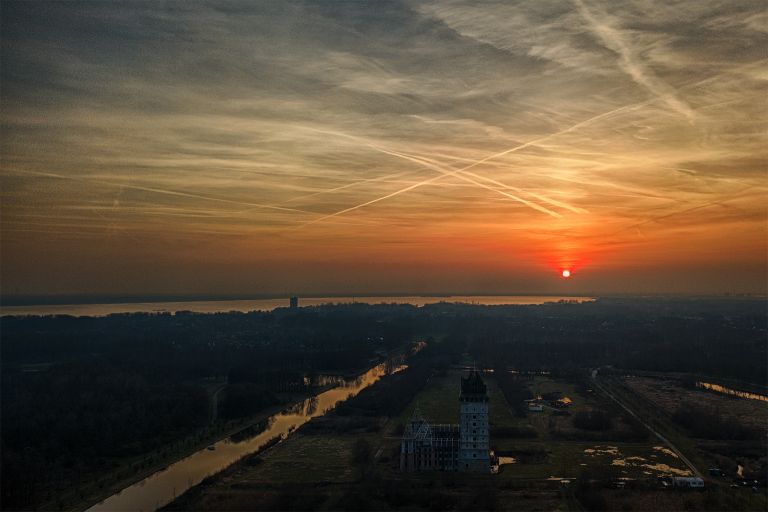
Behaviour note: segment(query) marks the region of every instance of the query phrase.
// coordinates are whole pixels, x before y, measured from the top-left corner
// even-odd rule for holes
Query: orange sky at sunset
[[[768,17],[762,2],[608,0],[489,2],[424,0],[376,4],[311,2],[137,4],[68,2],[4,4],[2,22],[2,119],[0,187],[2,222],[2,292],[6,295],[42,294],[531,293],[765,293],[767,252],[766,99]]]

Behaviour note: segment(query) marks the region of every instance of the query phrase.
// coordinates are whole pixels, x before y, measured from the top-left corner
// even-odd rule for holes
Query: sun
[[[562,277],[565,278],[569,278],[571,276],[571,272],[568,270],[563,270],[562,273]]]

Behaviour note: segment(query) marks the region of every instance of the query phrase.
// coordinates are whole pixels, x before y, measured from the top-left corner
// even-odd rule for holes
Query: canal
[[[373,384],[385,375],[405,369],[401,359],[380,364],[353,379],[341,379],[338,386],[318,394],[294,405],[269,418],[251,435],[240,433],[218,442],[170,465],[164,469],[126,488],[88,509],[88,512],[141,511],[154,511],[171,502],[177,497],[206,478],[224,469],[244,457],[257,451],[266,443],[278,436],[285,438],[312,418],[324,415],[338,404],[357,394],[363,389]]]
[[[719,384],[699,381],[695,383],[697,387],[711,391],[741,398],[768,402],[768,396],[761,394],[730,388]]]

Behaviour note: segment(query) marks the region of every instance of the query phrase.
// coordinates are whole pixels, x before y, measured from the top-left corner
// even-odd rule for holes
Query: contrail
[[[559,136],[580,128],[585,125],[617,113],[627,110],[631,110],[639,108],[656,100],[654,99],[630,105],[626,105],[581,121],[565,129],[527,142],[498,153],[490,155],[471,164],[459,170],[459,172],[462,172],[493,159],[533,146],[546,141],[554,137]]]
[[[445,177],[445,175],[440,175],[431,179],[422,181],[405,188],[375,199],[366,202],[343,210],[326,215],[303,224],[293,229],[299,229],[328,219],[373,204],[390,198],[436,181]]]
[[[657,77],[641,63],[621,32],[604,21],[599,20],[586,6],[582,0],[573,0],[581,16],[590,26],[593,33],[598,36],[605,46],[616,53],[620,58],[619,65],[634,81],[665,102],[671,108],[684,116],[692,122],[695,116],[694,111],[684,102],[675,95],[675,90]]]
[[[655,217],[624,227],[607,236],[614,236],[631,229],[638,229],[644,225],[661,221],[665,219],[699,210],[708,208],[714,206],[719,206],[725,208],[729,208],[721,201],[713,201],[677,211]]]
[[[22,170],[9,170],[8,172],[20,174],[33,175],[82,182],[99,184],[107,186],[115,186],[129,189],[156,193],[160,194],[191,198],[257,208],[315,215],[317,213],[309,211],[293,208],[225,199],[171,190],[153,188],[134,185],[114,183],[88,178],[62,175],[53,173],[45,172]]]
[[[376,178],[364,179],[352,182],[345,185],[329,189],[319,191],[314,193],[296,197],[286,200],[281,204],[307,199],[321,195],[337,192],[343,190],[366,183],[382,181],[393,178],[396,178],[408,174],[409,174],[408,170],[403,172],[394,173]]]
[[[660,100],[668,101],[667,97],[657,95],[648,100],[616,108],[579,122],[565,129],[527,142],[498,153],[492,154],[453,172],[462,172],[489,161],[526,148],[578,129],[586,125],[604,118],[627,111],[632,111]],[[447,176],[443,174],[436,177],[425,180],[383,196],[352,207],[329,214],[299,226],[299,228],[325,220],[367,206],[412,190],[421,186],[433,183]],[[354,140],[360,142],[367,143],[364,139],[343,133],[309,127],[303,127],[309,130]],[[717,75],[680,87],[684,89],[699,86],[719,78]],[[738,68],[738,69],[754,67],[752,63]],[[692,112],[688,106],[684,105],[688,112]],[[574,0],[582,5],[581,0]],[[562,178],[558,178],[567,181],[573,181]],[[648,195],[652,197],[661,197]]]
[[[533,192],[506,184],[488,177],[467,171],[458,170],[456,171],[445,171],[452,173],[457,173],[470,176],[493,184],[501,188],[529,195],[539,200],[548,204],[566,209],[575,213],[590,213],[582,208],[575,207],[570,205]],[[405,155],[425,161],[431,162],[436,165],[440,165],[440,162],[424,156],[404,153],[400,152],[400,154]],[[472,181],[470,181],[486,189],[487,187]]]
[[[552,205],[566,209],[574,213],[589,213],[588,210],[581,208],[572,206],[568,204],[539,194],[515,187],[506,184],[490,178],[470,172],[464,172],[464,173],[478,179],[484,180],[500,187],[518,192],[525,193],[535,198]]]
[[[442,167],[427,160],[421,159],[404,153],[400,153],[384,149],[373,145],[369,145],[378,151],[411,161],[440,172],[444,176],[452,176],[476,185],[480,187],[497,193],[526,205],[527,206],[541,212],[557,218],[563,218],[560,214],[535,203],[531,202],[519,197],[489,186],[461,174],[462,170],[452,171],[446,170]]]
[[[656,98],[631,105],[626,105],[600,114],[579,122],[565,129],[527,142],[498,153],[487,156],[453,172],[460,173],[493,159],[515,152],[540,143],[555,137],[568,133],[585,125],[620,112],[636,109],[653,102]],[[442,174],[442,175],[422,181],[373,200],[332,213],[301,225],[300,228],[340,215],[350,212],[409,191],[424,185],[430,184],[452,174]],[[306,127],[310,130],[350,139],[363,143],[374,149],[378,149],[361,138],[343,133]],[[560,217],[558,213],[547,210],[556,216]]]

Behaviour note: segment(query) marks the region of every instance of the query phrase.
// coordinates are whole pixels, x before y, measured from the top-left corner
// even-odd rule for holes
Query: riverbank
[[[266,428],[259,428],[257,432],[250,433],[242,439],[225,439],[214,444],[212,449],[203,448],[183,459],[176,462],[138,482],[117,492],[103,501],[88,509],[93,512],[111,512],[115,510],[156,510],[177,498],[177,496],[243,458],[249,456],[276,438],[289,436],[299,427],[313,418],[324,415],[340,403],[354,396],[360,391],[377,382],[380,378],[403,368],[402,366],[394,367],[391,362],[376,365],[353,380],[313,396],[302,403],[267,418],[264,424]]]
[[[65,510],[69,512],[82,512],[126,488],[131,486],[211,445],[251,428],[286,409],[302,403],[309,398],[335,387],[332,383],[314,388],[309,392],[288,394],[284,403],[267,408],[255,415],[229,426],[225,424],[212,430],[208,427],[194,435],[178,441],[179,446],[164,456],[159,456],[157,451],[138,458],[126,461],[105,476],[89,484],[89,488],[96,488],[93,493],[89,493],[87,488],[73,489],[69,495],[62,496],[41,505],[40,510]],[[121,473],[137,467],[136,472],[126,477],[117,477]],[[159,459],[141,467],[147,461],[159,457]],[[116,479],[110,483],[103,483],[112,479]],[[211,430],[209,434],[205,435],[206,430]],[[87,492],[89,496],[81,497]]]

